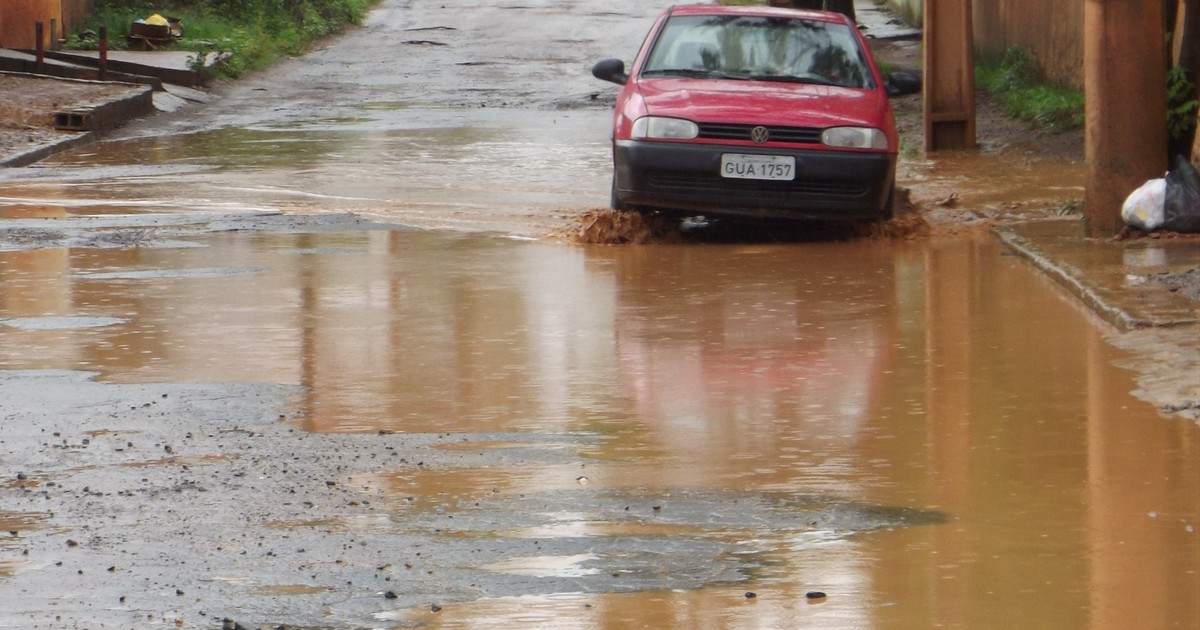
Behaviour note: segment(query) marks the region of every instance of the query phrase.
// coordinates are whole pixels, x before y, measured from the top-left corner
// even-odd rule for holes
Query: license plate
[[[727,178],[767,180],[793,180],[795,176],[795,158],[790,156],[780,156],[737,154],[723,154],[721,161],[721,176]]]

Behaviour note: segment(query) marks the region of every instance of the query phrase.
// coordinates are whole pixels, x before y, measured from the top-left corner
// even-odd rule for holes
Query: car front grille
[[[775,181],[727,179],[668,172],[647,173],[647,184],[662,192],[674,192],[687,195],[704,194],[731,194],[744,199],[770,200],[794,197],[821,198],[831,200],[846,200],[863,198],[871,192],[869,186],[856,182],[818,181],[799,179],[788,181]]]
[[[804,144],[820,144],[823,130],[818,128],[798,127],[765,126],[769,133],[770,142]],[[752,141],[751,132],[757,125],[703,123],[699,125],[699,137],[704,139],[725,140],[737,140]]]

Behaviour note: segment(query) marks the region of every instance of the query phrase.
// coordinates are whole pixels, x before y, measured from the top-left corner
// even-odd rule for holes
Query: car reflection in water
[[[859,249],[835,267],[820,264],[852,251],[840,244],[790,248],[783,246],[687,248],[669,246],[595,251],[594,255],[612,259],[618,277],[615,334],[617,361],[622,387],[658,448],[670,452],[672,463],[695,462],[695,466],[663,465],[660,474],[679,483],[729,483],[725,476],[750,476],[752,485],[796,492],[836,486],[837,471],[852,465],[853,444],[881,403],[893,367],[897,337],[893,255],[884,249]],[[747,471],[746,459],[757,462]]]

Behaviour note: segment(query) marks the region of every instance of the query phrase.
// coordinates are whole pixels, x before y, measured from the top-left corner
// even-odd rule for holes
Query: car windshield
[[[671,17],[658,36],[648,60],[641,72],[642,76],[672,76],[810,83],[854,88],[873,89],[874,83],[865,54],[850,26],[818,20],[744,16],[710,16],[688,15]]]

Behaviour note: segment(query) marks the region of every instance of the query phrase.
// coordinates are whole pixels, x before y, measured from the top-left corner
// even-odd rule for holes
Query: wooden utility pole
[[[925,144],[925,151],[973,149],[976,144],[972,0],[925,0],[923,11],[924,17],[924,82],[923,97]]]
[[[1084,8],[1084,61],[1086,102],[1085,107],[1085,155],[1087,167],[1084,210],[1088,236],[1103,238],[1117,234],[1122,226],[1120,211],[1125,198],[1148,179],[1162,177],[1166,170],[1167,137],[1165,61],[1162,2],[1141,0],[1086,0]]]

